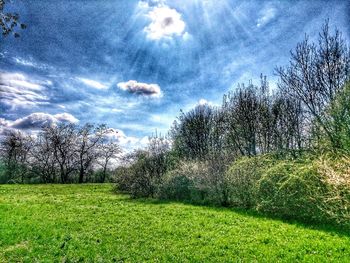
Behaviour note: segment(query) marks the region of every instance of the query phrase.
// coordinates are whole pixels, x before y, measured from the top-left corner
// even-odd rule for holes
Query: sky
[[[315,41],[324,21],[329,18],[331,28],[337,27],[348,40],[350,35],[350,0],[324,1],[301,1],[176,0],[14,0],[7,5],[7,10],[18,12],[22,21],[28,28],[20,31],[21,37],[0,37],[0,131],[11,129],[32,131],[47,123],[70,122],[79,124],[90,123],[105,123],[115,132],[117,140],[125,147],[131,149],[145,144],[148,136],[156,131],[165,134],[182,109],[186,111],[199,104],[220,105],[224,94],[236,88],[239,83],[258,82],[261,74],[266,75],[272,88],[276,86],[278,79],[274,72],[275,67],[288,64],[290,52],[307,34]]]

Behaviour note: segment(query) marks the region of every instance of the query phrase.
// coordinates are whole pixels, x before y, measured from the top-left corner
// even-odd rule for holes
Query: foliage
[[[91,124],[86,124],[83,126],[79,126],[72,124],[63,123],[56,125],[51,125],[43,127],[39,133],[35,136],[25,134],[18,131],[10,131],[1,138],[1,159],[5,166],[5,174],[2,178],[7,178],[5,182],[31,183],[35,182],[50,183],[68,183],[77,182],[82,183],[88,180],[98,167],[102,167],[102,176],[99,176],[100,182],[104,182],[112,159],[117,159],[121,150],[119,146],[108,138],[109,131],[105,125],[101,125],[95,126]]]
[[[350,76],[350,53],[347,44],[337,29],[334,34],[330,33],[328,21],[326,21],[319,36],[318,44],[310,42],[307,35],[304,41],[298,44],[295,50],[291,54],[291,59],[289,64],[286,68],[281,67],[276,70],[280,78],[279,88],[285,93],[301,102],[304,107],[309,119],[317,124],[321,132],[325,134],[334,149],[341,147],[337,133],[337,126],[333,124],[332,116],[324,112],[334,100],[338,93],[342,91]]]
[[[226,174],[228,189],[229,204],[233,206],[239,206],[253,209],[276,216],[287,218],[292,218],[304,221],[321,222],[330,222],[349,226],[350,218],[350,161],[347,156],[337,155],[333,155],[329,156],[325,155],[317,156],[308,154],[297,158],[281,158],[271,155],[260,156],[251,158],[246,158],[234,163]]]
[[[165,174],[173,164],[173,155],[170,151],[170,145],[168,139],[165,137],[155,135],[155,136],[149,138],[148,150],[139,150],[129,154],[124,157],[125,167],[116,170],[116,175],[117,189],[123,191],[127,191],[134,197],[155,197],[159,186],[162,182]]]
[[[197,204],[221,204],[220,195],[215,189],[210,167],[209,167],[208,163],[191,161],[193,162],[181,162],[176,169],[169,171],[166,175],[159,189],[158,196],[163,199],[180,200],[186,201]]]
[[[326,113],[329,117],[331,126],[334,127],[333,131],[333,135],[336,139],[339,145],[338,150],[343,150],[349,153],[350,151],[350,91],[350,81],[336,96],[327,109]],[[327,147],[327,143],[331,149],[331,146],[327,140],[322,140]]]
[[[265,155],[253,158],[247,157],[241,159],[235,162],[225,174],[225,179],[227,187],[228,197],[228,203],[233,206],[241,207],[246,208],[254,208],[256,205],[256,183],[261,177],[265,169],[271,166],[274,162],[273,158],[270,158]]]
[[[19,23],[19,13],[5,12],[5,7],[8,2],[7,0],[0,0],[0,25],[2,33],[2,36],[6,37],[12,33],[15,38],[19,38],[20,34],[14,30],[18,26],[22,29],[26,29],[26,25],[22,23]]]
[[[181,113],[177,121],[175,121],[171,131],[174,151],[178,153],[182,158],[203,160],[208,154],[210,150],[211,134],[212,136],[213,129],[216,125],[215,120],[215,110],[210,106],[206,104],[202,105],[199,105],[189,112],[185,113],[181,111]]]
[[[312,221],[323,222],[328,221],[319,207],[323,202],[322,197],[328,190],[328,186],[310,161],[305,159],[301,160],[282,160],[276,163],[273,167],[266,169],[261,178],[257,183],[256,188],[257,198],[256,209],[262,211],[272,214],[288,218],[294,218],[306,221]]]

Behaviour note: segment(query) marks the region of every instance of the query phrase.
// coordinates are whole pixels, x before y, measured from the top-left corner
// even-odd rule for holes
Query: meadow
[[[344,230],[329,226],[306,225],[301,223],[269,218],[246,211],[220,207],[196,206],[182,203],[157,201],[152,199],[131,199],[128,195],[114,194],[112,184],[87,184],[83,185],[0,185],[0,262],[171,262],[350,262],[350,234]]]

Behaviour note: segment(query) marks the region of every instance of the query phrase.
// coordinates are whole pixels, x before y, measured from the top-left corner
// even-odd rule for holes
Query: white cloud
[[[48,99],[46,95],[45,96],[46,87],[53,84],[49,81],[42,81],[31,79],[24,75],[19,73],[0,72],[0,103],[5,106],[12,109],[21,108],[28,108],[40,105],[44,105],[48,104]]]
[[[55,117],[58,122],[64,122],[77,123],[80,121],[71,114],[67,113],[59,113],[61,114],[57,114],[53,115],[54,119]]]
[[[175,36],[185,37],[183,38],[188,40],[189,34],[185,31],[186,27],[186,23],[183,21],[182,16],[177,10],[171,8],[164,3],[164,1],[154,1],[148,2],[141,1],[139,4],[139,8],[147,10],[147,17],[151,19],[151,23],[143,29],[146,34],[148,39],[155,40],[167,39],[171,39]]]
[[[217,107],[220,105],[211,101],[209,101],[203,98],[202,98],[197,102],[196,106],[206,106]]]
[[[270,7],[268,8],[264,8],[266,9],[262,10],[261,15],[257,21],[257,27],[262,27],[269,23],[272,20],[276,17],[277,13],[277,12],[276,8]]]
[[[108,86],[104,84],[94,80],[83,78],[76,78],[80,81],[86,85],[93,88],[98,89],[108,89]]]
[[[115,113],[120,113],[124,111],[121,109],[113,108],[111,111]]]
[[[137,149],[141,149],[146,147],[148,142],[148,137],[144,137],[140,138],[131,136],[127,136],[123,131],[119,129],[109,128],[106,136],[108,140],[116,142],[125,150],[128,152]]]
[[[38,63],[32,58],[24,59],[20,57],[14,57],[12,58],[15,63],[22,66],[31,67],[43,70],[53,68],[47,65],[42,63]]]
[[[20,58],[16,57],[15,57],[12,59],[16,62],[15,63],[25,66],[36,67],[36,64],[34,62]]]
[[[130,80],[127,82],[121,82],[116,85],[121,89],[129,92],[129,93],[146,96],[157,97],[161,97],[162,95],[161,90],[159,85],[155,84],[153,84],[141,83],[134,80]]]
[[[203,98],[199,100],[198,105],[202,106],[205,105],[209,105],[209,103],[205,98],[204,100]]]

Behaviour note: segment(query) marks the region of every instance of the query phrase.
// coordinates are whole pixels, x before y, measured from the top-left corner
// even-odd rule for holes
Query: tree
[[[55,161],[57,162],[61,181],[63,183],[69,183],[69,177],[77,168],[77,161],[76,152],[74,148],[75,143],[77,138],[76,133],[76,127],[74,124],[70,124],[60,123],[61,124],[48,126],[43,128],[43,131],[48,138],[50,142],[50,146],[53,152],[53,156]]]
[[[181,112],[180,116],[178,117],[178,121],[175,121],[171,132],[171,136],[174,144],[173,146],[176,151],[183,157],[191,159],[204,159],[208,154],[210,150],[210,146],[209,139],[212,128],[213,109],[208,105],[198,105],[192,110],[187,113]]]
[[[337,127],[337,134],[333,135],[338,137],[336,138],[340,143],[342,150],[349,152],[350,150],[350,92],[350,82],[345,85],[344,89],[340,92],[338,94],[327,110],[327,114],[329,114],[332,122],[332,126]]]
[[[15,32],[15,28],[19,25],[20,29],[25,29],[26,25],[22,23],[19,23],[19,14],[15,13],[5,12],[5,8],[7,1],[8,0],[0,0],[0,26],[2,30],[2,35],[6,37],[7,36],[12,33],[15,38],[17,38],[20,36],[18,32]]]
[[[30,161],[32,168],[33,172],[39,175],[43,183],[55,183],[59,182],[57,175],[57,164],[56,159],[54,154],[54,150],[52,147],[52,143],[50,135],[48,132],[40,132],[37,136],[36,140],[34,140],[33,146],[30,151],[31,161]]]
[[[74,145],[78,160],[77,160],[79,168],[79,183],[83,183],[85,177],[88,170],[91,169],[94,162],[98,157],[98,152],[97,150],[98,144],[102,142],[104,138],[104,135],[108,132],[106,125],[100,125],[95,128],[94,125],[88,123],[78,129],[76,139]]]
[[[280,153],[282,152],[300,150],[305,146],[305,142],[307,138],[305,127],[304,116],[302,108],[300,101],[279,92],[272,98],[270,125],[272,131],[271,134],[271,149]]]
[[[6,135],[2,141],[1,146],[1,155],[4,162],[6,166],[6,172],[8,181],[15,181],[20,180],[21,184],[25,182],[26,176],[28,173],[28,160],[29,150],[31,147],[31,140],[29,136],[26,136],[20,132],[16,131],[12,131]]]
[[[112,159],[116,159],[121,152],[121,148],[120,147],[117,143],[113,142],[103,142],[98,145],[98,155],[97,162],[102,168],[102,174],[100,182],[104,183],[106,179],[107,171],[109,165]]]
[[[350,55],[348,47],[337,29],[333,35],[329,32],[329,24],[327,20],[319,36],[319,40],[318,45],[309,42],[308,35],[302,42],[298,44],[294,52],[291,52],[291,59],[288,66],[277,68],[276,71],[280,78],[279,88],[284,92],[294,98],[302,102],[302,104],[312,121],[316,121],[320,128],[326,135],[334,148],[338,148],[340,142],[336,136],[337,132],[337,126],[332,125],[331,117],[327,114],[325,114],[325,110],[349,79],[350,67]]]
[[[236,91],[225,96],[223,105],[227,135],[227,143],[232,152],[239,152],[240,155],[245,156],[252,156],[257,154],[258,115],[259,111],[259,99],[257,95],[257,88],[251,82],[247,87],[243,86],[238,88]]]

